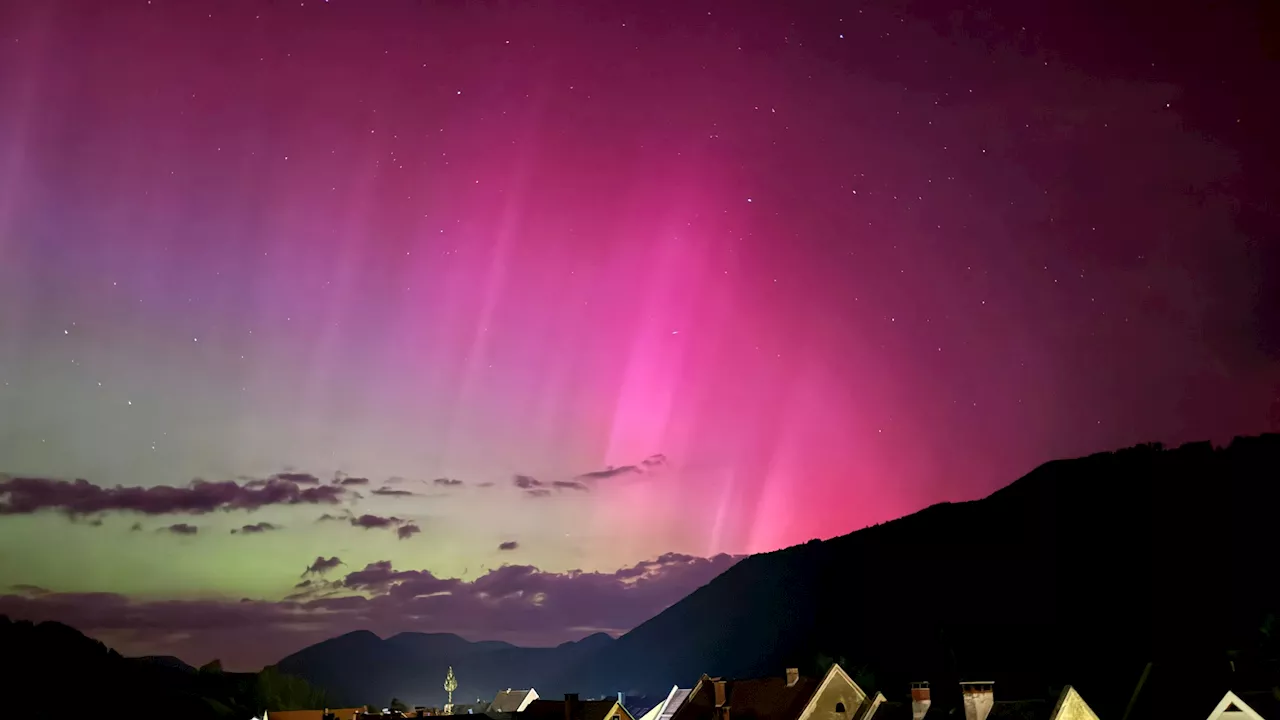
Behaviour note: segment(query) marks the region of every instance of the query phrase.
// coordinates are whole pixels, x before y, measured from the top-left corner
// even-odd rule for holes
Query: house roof
[[[729,706],[732,720],[797,720],[821,682],[820,678],[800,677],[794,685],[788,685],[784,676],[737,680],[725,680],[725,705]],[[716,709],[714,683],[721,679],[704,676],[673,715],[671,720],[716,720]]]
[[[1266,720],[1280,720],[1280,700],[1272,690],[1260,689],[1269,687],[1275,681],[1274,666],[1244,669],[1239,673],[1234,672],[1224,663],[1202,666],[1163,664],[1156,663],[1149,671],[1145,681],[1138,687],[1127,720],[1162,720],[1169,717],[1186,717],[1192,720],[1208,719],[1230,689],[1241,700]]]
[[[501,713],[508,713],[520,711],[521,706],[532,691],[532,689],[527,689],[517,690],[510,689],[503,691],[499,691],[488,709],[492,712]]]
[[[1043,700],[995,700],[986,720],[1055,720],[1055,712],[1069,700],[1082,700],[1074,690],[1069,686],[1064,688],[1056,704]],[[865,720],[910,720],[913,716],[911,702],[882,702]],[[964,718],[964,712],[958,703],[940,705],[936,698],[924,714],[924,720],[955,720]]]
[[[1220,707],[1224,710],[1230,710],[1233,706],[1238,710],[1244,710],[1240,707],[1241,703],[1265,720],[1272,720],[1280,717],[1280,690],[1230,693],[1230,698],[1225,694],[1214,710]],[[1210,720],[1217,720],[1216,716],[1210,716]]]
[[[676,687],[666,700],[662,710],[658,716],[658,720],[672,720],[674,715],[689,696],[693,688],[680,688]]]
[[[620,707],[625,720],[632,720],[630,713],[620,706],[616,699],[576,701],[573,705],[572,717],[566,719],[565,703],[561,700],[550,700],[538,699],[530,703],[518,716],[522,720],[610,720],[609,714],[616,707]]]

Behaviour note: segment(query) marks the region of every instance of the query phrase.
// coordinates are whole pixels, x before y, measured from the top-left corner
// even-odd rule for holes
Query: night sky
[[[350,629],[455,631],[469,638],[545,644],[631,628],[721,572],[740,555],[841,534],[943,501],[979,498],[1045,461],[1150,441],[1177,443],[1280,429],[1277,167],[1274,21],[1246,2],[1144,14],[1113,3],[787,2],[708,0],[513,2],[161,0],[0,0],[0,594],[0,613],[63,620],[121,649],[254,669],[309,643]],[[436,586],[431,598],[395,590]]]

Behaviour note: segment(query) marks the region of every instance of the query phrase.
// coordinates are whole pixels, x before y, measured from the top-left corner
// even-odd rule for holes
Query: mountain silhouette
[[[6,711],[15,716],[41,717],[70,697],[80,704],[102,709],[101,713],[126,715],[137,720],[184,718],[190,720],[240,720],[261,715],[263,709],[306,709],[327,706],[327,697],[298,678],[286,676],[271,667],[259,673],[226,673],[212,669],[213,663],[199,671],[175,658],[160,656],[127,658],[68,626],[54,622],[38,623],[14,621],[0,614],[0,644],[9,660],[3,674],[6,689]]]
[[[587,657],[543,684],[546,692],[649,692],[676,684],[689,687],[702,673],[731,677],[769,676],[790,665],[815,674],[836,659],[866,687],[900,700],[912,681],[929,681],[945,696],[962,680],[995,680],[998,695],[1010,698],[1053,698],[1064,684],[1074,685],[1102,717],[1121,718],[1148,663],[1158,668],[1136,706],[1148,717],[1160,713],[1160,696],[1176,701],[1178,687],[1188,684],[1280,685],[1275,618],[1280,615],[1280,532],[1280,434],[1236,439],[1225,449],[1199,442],[1172,449],[1149,445],[1046,464],[985,499],[933,506],[909,516],[846,535],[747,558],[680,602],[618,639],[606,652]]]
[[[380,708],[394,696],[410,705],[442,706],[447,698],[442,686],[448,667],[453,667],[459,685],[453,696],[456,703],[489,702],[499,690],[515,686],[535,687],[559,668],[576,666],[580,660],[612,646],[614,640],[603,632],[551,648],[524,648],[497,641],[471,642],[451,633],[401,633],[383,640],[369,631],[355,631],[312,645],[277,662],[280,671],[304,678],[346,704],[371,704]]]
[[[960,680],[992,680],[1002,698],[1054,698],[1066,683],[1075,686],[1101,716],[1111,718],[1183,715],[1187,708],[1162,705],[1186,696],[1179,688],[1200,687],[1210,696],[1228,689],[1268,689],[1280,683],[1277,643],[1280,611],[1280,535],[1274,529],[1280,506],[1280,434],[1236,439],[1225,449],[1199,442],[1171,449],[1150,445],[1049,463],[982,500],[935,505],[909,516],[839,537],[749,557],[657,616],[616,640],[597,636],[549,650],[467,642],[453,635],[402,634],[382,641],[370,633],[353,633],[313,646],[283,660],[279,666],[331,691],[345,702],[378,702],[393,695],[439,705],[444,693],[436,689],[451,662],[459,678],[458,700],[489,699],[497,689],[534,686],[546,698],[560,694],[660,696],[673,685],[690,686],[704,673],[729,677],[771,676],[790,666],[815,675],[837,660],[868,690],[901,700],[913,680],[930,681],[941,706]]]

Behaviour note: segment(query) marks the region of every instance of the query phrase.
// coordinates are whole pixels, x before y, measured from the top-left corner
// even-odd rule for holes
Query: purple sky
[[[939,502],[983,496],[1045,461],[1153,440],[1171,443],[1280,429],[1276,107],[1264,84],[1280,67],[1262,48],[1268,25],[1247,2],[1147,16],[1113,3],[999,2],[960,13],[940,2],[778,3],[733,1],[552,2],[0,0],[0,494],[0,613],[64,619],[128,652],[163,652],[250,668],[343,630],[456,630],[469,637],[543,644],[630,628],[720,572],[736,556],[844,533]],[[411,596],[425,586],[444,588],[431,608]],[[343,565],[299,576],[318,556]],[[527,590],[492,603],[487,586]]]

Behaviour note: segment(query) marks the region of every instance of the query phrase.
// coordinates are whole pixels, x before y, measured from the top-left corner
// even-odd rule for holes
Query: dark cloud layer
[[[639,467],[632,465],[617,467],[609,467],[601,470],[584,473],[578,476],[581,479],[595,480],[612,478],[622,475],[642,472]]]
[[[526,490],[537,488],[543,486],[542,482],[531,476],[525,475],[515,475],[512,481],[515,487]]]
[[[400,539],[407,539],[413,535],[421,532],[421,528],[412,521],[394,516],[381,516],[370,514],[356,515],[348,511],[341,514],[324,514],[318,518],[317,522],[339,521],[346,522],[353,527],[364,529],[394,529]]]
[[[407,490],[383,487],[372,490],[372,494],[383,496],[397,496],[395,497],[412,496],[416,494],[416,493]]]
[[[667,464],[667,458],[664,454],[658,453],[645,458],[637,464],[630,464],[616,467],[610,466],[603,469],[585,473],[576,477],[580,480],[604,480],[626,475],[641,474],[658,471]]]
[[[124,487],[105,488],[81,479],[70,481],[36,477],[14,477],[0,480],[0,515],[30,514],[48,510],[60,511],[72,518],[99,513],[113,511],[149,514],[203,514],[219,510],[256,510],[269,505],[337,504],[345,494],[342,488],[331,486],[301,487],[296,481],[277,476],[255,484],[251,481],[242,485],[235,481],[212,482],[196,479],[186,486]]]
[[[267,522],[259,522],[245,525],[240,528],[231,530],[230,534],[259,534],[280,529],[280,526]]]
[[[159,529],[160,532],[166,532],[179,535],[194,535],[198,533],[198,527],[185,523],[178,523]]]
[[[344,486],[363,485],[368,485],[370,481],[367,477],[345,477],[340,479],[339,484]]]
[[[462,485],[464,481],[452,478],[442,477],[440,478],[436,478],[432,481],[434,485],[443,486],[455,486]]]
[[[583,491],[587,491],[588,487],[583,482],[572,480],[566,481],[554,481],[552,486],[558,489],[566,489]]]
[[[581,572],[553,573],[522,565],[505,565],[471,581],[437,577],[425,570],[396,570],[389,561],[373,563],[329,582],[315,576],[341,565],[339,558],[316,558],[291,599],[273,602],[247,599],[219,601],[180,600],[141,602],[113,593],[69,593],[18,591],[0,597],[0,612],[15,618],[62,621],[106,642],[126,655],[171,654],[197,665],[219,657],[228,669],[259,669],[306,645],[356,629],[367,629],[385,635],[401,632],[455,632],[472,639],[502,640],[524,645],[552,645],[598,631],[620,634],[652,617],[733,565],[739,558],[722,555],[710,558],[671,554],[611,573]]]
[[[519,547],[519,543],[516,541],[506,541],[499,544],[498,550],[503,551],[508,551],[517,549]]]
[[[320,479],[314,475],[309,473],[291,472],[283,472],[273,475],[271,479],[276,480],[281,480],[298,484],[316,485],[320,484]]]
[[[399,518],[393,516],[389,517],[385,517],[368,514],[363,514],[350,519],[351,526],[367,529],[379,529],[395,527],[405,522]]]
[[[335,556],[326,559],[322,556],[318,556],[312,564],[304,571],[303,576],[310,575],[322,575],[333,569],[344,564],[339,558]]]

